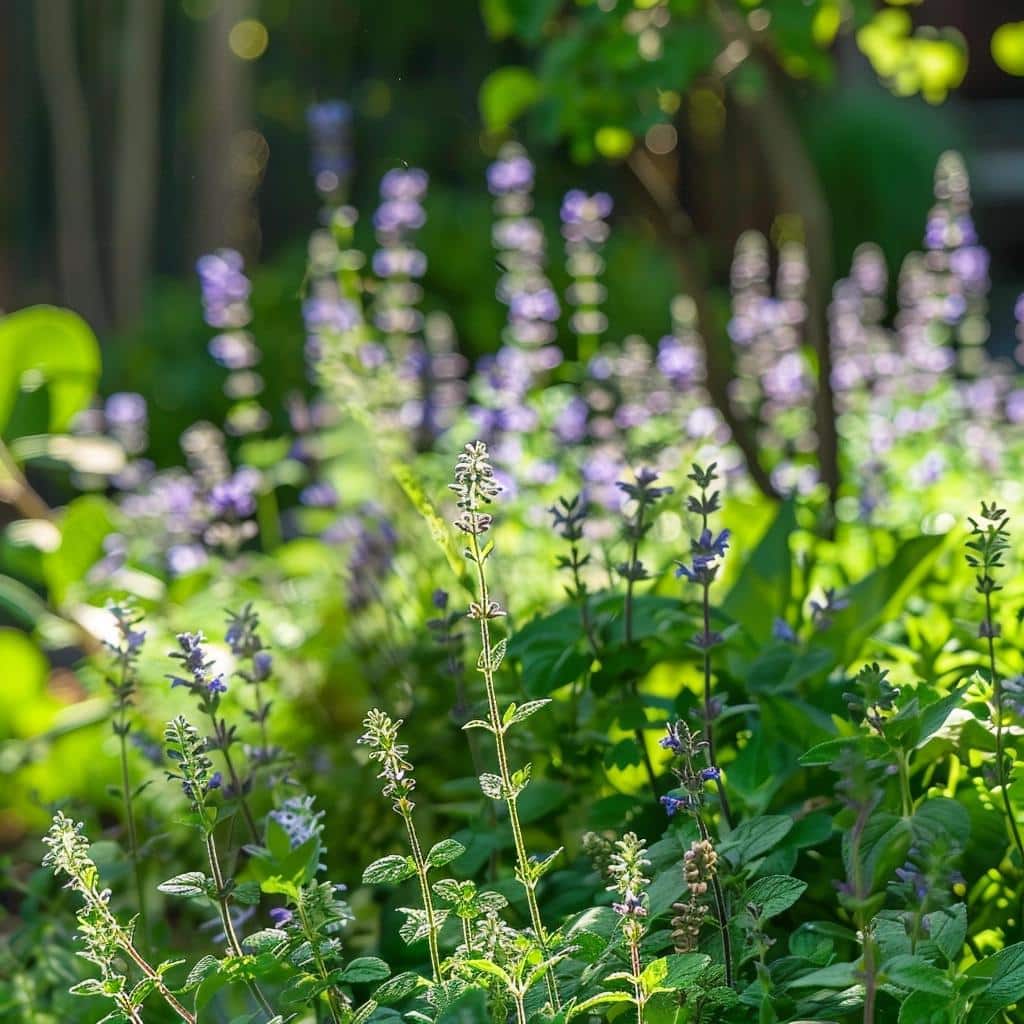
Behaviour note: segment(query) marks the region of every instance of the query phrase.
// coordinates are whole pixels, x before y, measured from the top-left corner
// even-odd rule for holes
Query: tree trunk
[[[195,101],[201,113],[195,203],[196,218],[193,231],[193,257],[216,248],[227,246],[242,250],[244,255],[252,256],[253,227],[250,198],[239,178],[237,154],[238,134],[247,124],[249,112],[249,62],[236,57],[229,48],[228,38],[231,27],[246,14],[250,0],[222,0],[202,27],[196,86]]]
[[[97,329],[103,329],[107,322],[101,279],[95,216],[88,109],[78,74],[71,0],[35,0],[35,27],[42,87],[50,118],[56,195],[58,267],[63,301],[77,311]]]
[[[832,367],[828,322],[828,303],[834,276],[831,214],[815,168],[773,76],[773,69],[766,69],[766,83],[759,99],[749,112],[749,128],[758,140],[770,174],[779,212],[796,214],[802,223],[808,263],[806,339],[817,355],[818,373],[815,415],[820,474],[829,491],[830,507],[834,507],[840,484],[838,440],[831,376]]]
[[[694,301],[697,311],[699,332],[703,341],[707,368],[707,387],[713,402],[729,427],[734,441],[742,453],[752,480],[765,495],[777,499],[781,496],[760,460],[756,441],[750,423],[736,412],[729,398],[728,388],[731,372],[728,360],[723,359],[719,325],[715,322],[708,299],[708,287],[704,275],[693,258],[692,248],[695,238],[690,219],[678,201],[673,183],[666,178],[657,164],[643,148],[637,148],[630,158],[629,165],[643,190],[653,223],[660,237],[673,254],[680,276],[682,290]]]
[[[115,321],[120,326],[129,325],[139,317],[152,263],[152,237],[158,187],[159,111],[161,67],[161,43],[164,13],[162,0],[137,0],[127,5],[121,51],[113,206],[112,245],[112,290]]]

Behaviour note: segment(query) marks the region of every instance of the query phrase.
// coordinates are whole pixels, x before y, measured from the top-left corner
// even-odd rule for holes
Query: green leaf
[[[773,875],[755,880],[747,891],[744,902],[756,904],[761,910],[761,917],[766,919],[776,916],[788,909],[796,903],[807,888],[807,883],[793,877],[784,875]]]
[[[926,915],[924,919],[927,927],[926,934],[950,963],[954,961],[960,956],[967,931],[967,910],[965,904],[959,903],[947,908],[943,908]]]
[[[620,991],[602,992],[590,997],[579,1004],[571,1005],[567,1008],[567,1020],[571,1020],[577,1016],[588,1013],[595,1007],[607,1004],[618,1003],[631,1003],[634,999],[629,993]]]
[[[844,989],[857,983],[858,977],[858,965],[854,963],[836,963],[824,968],[810,972],[794,979],[788,983],[788,988],[819,988]]]
[[[911,992],[900,1007],[899,1024],[945,1024],[949,1021],[950,1001],[948,997],[926,992]]]
[[[504,788],[500,776],[492,773],[482,773],[479,778],[480,787],[484,795],[496,800],[504,798]]]
[[[234,901],[244,905],[257,905],[260,901],[261,890],[259,884],[253,881],[248,881],[236,885],[231,894]]]
[[[411,995],[417,988],[429,985],[427,980],[412,972],[403,972],[380,985],[373,993],[373,998],[378,1004],[385,1005],[399,1002]]]
[[[902,988],[912,991],[921,991],[948,997],[952,994],[952,983],[940,969],[918,956],[900,956],[883,964],[882,969],[888,981]]]
[[[208,879],[202,872],[192,871],[177,875],[161,883],[157,887],[159,891],[172,895],[191,897],[209,894],[212,879]]]
[[[751,639],[756,647],[762,647],[770,643],[773,618],[782,615],[789,600],[792,586],[791,577],[793,560],[790,553],[789,542],[796,525],[796,509],[793,499],[788,499],[780,505],[774,520],[744,563],[736,580],[722,604],[722,611],[730,619],[741,624],[745,635]]]
[[[441,867],[460,857],[465,851],[465,847],[456,840],[450,838],[441,841],[433,846],[426,856],[426,864],[431,867]]]
[[[354,959],[341,972],[340,979],[344,982],[352,984],[383,980],[390,976],[390,968],[387,963],[376,957],[368,956]]]
[[[498,978],[502,983],[508,987],[512,987],[512,979],[508,973],[501,967],[488,960],[471,958],[463,961],[464,965],[485,974]]]
[[[903,544],[890,562],[855,584],[843,595],[849,606],[835,614],[831,627],[817,638],[816,643],[831,650],[837,663],[848,664],[856,658],[868,637],[874,633],[880,623],[889,620],[931,569],[942,548],[948,542],[949,536],[926,535],[914,538]]]
[[[806,767],[815,766],[826,766],[836,763],[847,751],[852,751],[866,759],[884,757],[890,750],[890,746],[881,737],[870,735],[853,735],[855,736],[839,737],[816,744],[798,759],[799,764]]]
[[[219,971],[220,964],[217,958],[211,955],[205,955],[190,970],[183,987],[186,992],[199,985],[215,972]]]
[[[289,939],[288,933],[276,928],[266,928],[253,933],[245,937],[242,941],[243,948],[255,953],[274,950]]]
[[[47,386],[49,401],[49,431],[54,434],[66,431],[77,414],[87,407],[95,392],[101,368],[100,349],[95,335],[83,318],[68,310],[42,305],[27,308],[0,318],[0,435],[6,430],[20,390],[24,387]]]
[[[506,710],[503,716],[503,725],[508,726],[518,723],[528,718],[544,707],[552,702],[550,698],[530,701],[522,705],[511,704]]]
[[[720,843],[719,852],[730,859],[736,866],[741,866],[772,850],[792,830],[794,823],[791,817],[776,815],[769,815],[749,819],[741,824]]]
[[[543,92],[541,84],[534,74],[525,67],[510,66],[497,69],[489,74],[480,87],[479,100],[480,111],[486,128],[493,133],[502,133],[526,111],[541,99]]]
[[[85,996],[102,995],[106,994],[103,983],[99,979],[89,978],[78,982],[70,987],[68,991],[72,994]]]
[[[55,550],[46,552],[42,562],[44,575],[54,601],[58,606],[64,602],[72,585],[80,582],[103,554],[103,540],[112,529],[111,507],[108,501],[98,495],[85,495],[71,501],[64,510],[58,523],[61,534],[61,543]]]
[[[415,863],[410,856],[388,855],[373,862],[365,869],[362,879],[363,884],[395,884],[412,876],[416,871]]]
[[[968,978],[990,978],[988,986],[975,1001],[967,1019],[967,1024],[987,1024],[1004,1008],[1024,999],[1024,943],[1016,943],[971,966],[966,973]]]

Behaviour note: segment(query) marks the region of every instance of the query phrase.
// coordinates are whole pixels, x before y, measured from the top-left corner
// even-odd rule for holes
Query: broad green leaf
[[[416,871],[416,867],[411,857],[396,855],[390,855],[379,859],[370,864],[364,871],[362,879],[363,884],[395,884],[412,876]]]
[[[922,991],[949,997],[952,993],[952,983],[940,969],[918,956],[901,956],[882,964],[882,970],[887,979],[894,984],[911,991]]]
[[[340,978],[343,982],[353,984],[382,980],[387,978],[390,974],[390,968],[387,963],[376,957],[368,956],[354,959],[342,970]]]
[[[93,331],[82,318],[68,310],[42,305],[27,308],[0,318],[0,435],[5,431],[20,390],[24,387],[47,386],[49,401],[49,431],[54,434],[66,431],[77,414],[87,407],[95,392],[101,366],[99,345]]]
[[[740,623],[744,634],[757,646],[765,646],[770,640],[774,617],[782,615],[790,596],[791,588],[792,558],[789,547],[790,538],[796,527],[796,509],[792,498],[781,503],[774,520],[747,559],[722,605],[722,611],[731,620]]]
[[[426,864],[431,867],[441,867],[458,858],[465,852],[465,847],[456,840],[450,838],[441,841],[433,846],[426,856]]]
[[[967,931],[967,910],[965,904],[959,903],[947,908],[939,909],[925,916],[928,937],[948,960],[953,962],[960,956]]]
[[[209,887],[213,883],[201,872],[193,871],[177,875],[161,883],[157,887],[159,891],[172,895],[191,897],[207,894]]]
[[[760,909],[761,917],[766,919],[776,916],[793,906],[800,898],[807,887],[807,883],[787,875],[774,875],[755,880],[748,889],[745,896],[745,902],[757,905]]]
[[[61,534],[61,543],[55,550],[46,552],[43,558],[43,571],[54,602],[58,606],[64,602],[72,586],[80,582],[103,554],[103,541],[112,528],[111,508],[107,500],[97,495],[85,495],[71,501],[61,514],[58,524]]]

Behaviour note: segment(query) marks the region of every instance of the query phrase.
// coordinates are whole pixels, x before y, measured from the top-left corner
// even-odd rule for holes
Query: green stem
[[[1007,820],[1012,836],[1023,863],[1024,861],[1024,842],[1021,837],[1008,791],[1008,780],[1006,774],[1003,735],[1003,694],[1002,681],[997,672],[994,646],[991,595],[987,591],[985,597],[988,652],[991,678],[994,689],[995,705],[994,709],[997,768],[997,776]]]
[[[480,663],[485,682],[490,724],[494,737],[500,776],[514,841],[519,879],[525,891],[531,923],[543,956],[547,960],[547,938],[536,897],[536,883],[525,846],[504,739],[504,729],[497,700],[491,656],[491,645],[488,618],[490,598],[477,529],[477,512],[471,512],[470,549],[471,558],[476,568],[479,604],[481,616],[479,620],[482,648]],[[545,971],[545,980],[551,1004],[557,1012],[560,1007],[559,995],[551,971],[548,967]]]
[[[304,934],[309,942],[313,958],[322,980],[328,982],[329,974],[319,948],[320,943],[318,937],[310,926],[301,897],[296,904]],[[335,1002],[337,995],[335,987],[331,985],[326,991],[328,1005],[333,1024],[341,1024],[341,1017]]]
[[[221,728],[214,711],[210,709],[209,714],[214,730],[214,734],[222,754],[231,785],[250,832],[253,841],[258,841],[259,835],[256,823],[244,794],[240,778],[234,766],[229,750],[229,743],[226,730]]]
[[[909,769],[909,755],[904,753],[899,756],[898,764],[901,793],[902,809],[903,816],[907,818],[911,817],[913,813],[913,800],[910,786]]]
[[[639,501],[630,554],[629,568],[624,605],[624,638],[627,647],[632,647],[633,639],[634,571],[638,564],[639,546],[642,534],[644,515],[644,503]],[[655,770],[647,746],[643,728],[638,726],[634,731],[634,736],[640,751],[648,778],[653,798],[657,805],[658,791]],[[630,679],[630,686],[634,697],[639,700],[639,682],[635,675]],[[640,714],[646,715],[641,705]]]
[[[637,1024],[643,1024],[643,1012],[646,999],[640,978],[641,972],[641,962],[638,942],[634,939],[630,939],[630,947],[631,967],[633,976],[634,1000],[637,1013]]]
[[[723,946],[723,956],[727,986],[731,988],[733,984],[733,975],[731,937],[729,932],[727,908],[719,879],[716,872],[711,877],[712,889],[715,901],[716,917],[719,925]],[[703,820],[698,814],[696,820],[702,839],[710,843],[710,834]]]
[[[408,811],[401,811],[407,830],[413,859],[415,864],[421,890],[421,894],[428,925],[428,943],[434,981],[439,982],[441,978],[440,960],[438,945],[438,929],[435,912],[430,891],[426,864],[411,815]]]
[[[120,749],[121,781],[129,846],[129,852],[132,865],[138,912],[143,934],[148,940],[148,930],[145,911],[144,890],[142,881],[132,789],[130,779],[127,746],[127,733],[128,727],[126,706],[122,705],[117,729]]]
[[[206,832],[205,842],[209,864],[217,894],[216,899],[227,942],[232,952],[237,957],[242,959],[245,955],[231,919],[228,897],[225,891],[225,885],[212,832]],[[251,980],[246,983],[252,994],[269,1018],[273,1018],[275,1013],[256,982]]]

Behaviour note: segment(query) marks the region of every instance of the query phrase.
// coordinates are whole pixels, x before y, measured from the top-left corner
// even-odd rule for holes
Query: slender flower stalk
[[[980,520],[970,519],[971,536],[966,545],[967,549],[966,559],[969,566],[976,571],[976,591],[984,597],[985,617],[979,628],[979,636],[986,639],[990,676],[994,697],[991,711],[995,727],[997,779],[1010,833],[1023,862],[1024,846],[1009,793],[1004,742],[1004,686],[996,665],[994,640],[1000,633],[1000,629],[993,619],[992,594],[1004,588],[995,580],[994,571],[1004,567],[1003,556],[1009,547],[1008,514],[994,503],[990,505],[982,502]]]
[[[205,753],[206,744],[196,729],[181,715],[168,722],[164,735],[168,748],[168,754],[177,771],[167,772],[168,777],[179,782],[190,804],[194,823],[202,834],[212,881],[211,895],[217,905],[226,941],[232,956],[242,959],[245,955],[231,915],[233,882],[229,885],[222,869],[214,835],[214,830],[217,818],[216,809],[207,803],[212,792],[222,787],[221,773],[212,771],[213,765]],[[257,983],[251,980],[246,983],[255,1000],[271,1019],[275,1016],[273,1009]]]
[[[89,855],[89,842],[84,833],[84,823],[76,823],[58,811],[43,842],[49,848],[42,865],[52,868],[56,876],[67,875],[66,887],[78,892],[84,903],[78,914],[80,933],[86,947],[83,956],[104,969],[104,964],[109,968],[114,950],[119,950],[139,969],[178,1017],[187,1024],[196,1024],[196,1017],[178,1001],[163,980],[162,972],[152,967],[138,951],[133,940],[134,922],[124,926],[109,909],[110,891],[100,888],[99,870]],[[141,1020],[137,1007],[133,1006],[130,1020]]]
[[[630,545],[628,561],[619,565],[616,571],[627,581],[624,602],[624,639],[626,647],[632,647],[634,643],[634,596],[636,583],[649,579],[649,574],[639,556],[640,545],[653,525],[647,513],[662,497],[671,494],[673,488],[653,486],[659,476],[655,471],[645,468],[636,473],[634,484],[619,480],[617,486],[633,503],[632,513],[626,517],[623,532]],[[658,792],[656,773],[648,750],[643,728],[638,726],[633,733],[644,764],[653,798],[657,800]],[[633,697],[639,700],[639,679],[635,673],[629,683]]]
[[[710,489],[717,478],[716,463],[712,463],[705,469],[695,464],[689,478],[699,488],[699,493],[688,496],[687,509],[701,517],[700,536],[691,542],[691,562],[679,562],[676,575],[700,586],[703,629],[692,641],[702,655],[703,681],[703,709],[702,713],[706,761],[709,767],[717,766],[714,730],[714,721],[722,709],[713,696],[711,655],[712,649],[723,642],[723,635],[711,629],[710,588],[717,575],[719,562],[728,547],[730,532],[727,528],[715,536],[709,526],[710,515],[720,509],[720,491]],[[723,817],[731,830],[734,824],[725,789],[719,780],[718,789]]]
[[[484,773],[479,781],[486,796],[505,801],[512,831],[517,861],[517,877],[524,888],[532,927],[543,956],[547,959],[547,934],[540,914],[536,891],[539,880],[561,851],[557,851],[539,863],[531,862],[527,854],[517,803],[519,795],[529,782],[530,765],[512,773],[504,737],[512,725],[543,707],[549,700],[536,701],[517,707],[512,704],[503,716],[499,709],[494,676],[504,656],[507,643],[504,639],[492,646],[490,622],[507,614],[491,596],[484,566],[493,550],[493,542],[481,547],[481,539],[492,526],[492,516],[483,510],[501,491],[494,478],[486,444],[478,441],[466,445],[457,462],[452,490],[458,495],[459,517],[454,524],[469,538],[465,555],[475,568],[477,597],[470,605],[468,615],[479,623],[481,643],[478,667],[484,678],[488,707],[488,722],[468,722],[464,728],[483,727],[493,734],[499,772],[498,777]],[[560,1005],[556,983],[551,970],[544,974],[551,1005],[557,1010]]]
[[[621,919],[623,934],[629,950],[631,970],[629,979],[633,987],[637,1024],[643,1024],[645,1006],[649,998],[642,979],[642,965],[640,951],[640,943],[646,930],[644,923],[648,913],[646,888],[651,880],[645,873],[652,863],[645,855],[645,841],[630,831],[617,841],[608,866],[608,872],[612,880],[608,889],[619,894],[621,901],[613,903],[613,909]]]
[[[180,662],[188,676],[169,675],[172,687],[185,687],[197,697],[200,709],[209,719],[214,731],[209,743],[210,747],[220,751],[228,774],[230,785],[227,795],[237,800],[253,841],[259,839],[259,831],[246,797],[251,781],[240,776],[229,750],[236,740],[236,727],[229,727],[224,719],[218,717],[220,698],[228,689],[222,674],[214,673],[214,661],[208,658],[204,646],[206,637],[201,633],[182,633],[177,636],[180,651],[171,653],[170,657]]]
[[[393,800],[393,809],[401,817],[406,828],[411,854],[420,886],[434,983],[440,982],[441,974],[438,935],[443,918],[434,907],[428,876],[428,864],[422,849],[412,814],[415,804],[411,798],[416,786],[412,764],[407,760],[408,746],[397,742],[402,720],[395,721],[378,709],[372,709],[363,722],[365,732],[357,742],[370,746],[370,757],[380,762],[382,770],[377,777],[384,780],[383,795]]]
[[[711,845],[711,835],[702,815],[705,785],[712,780],[720,785],[720,771],[713,763],[698,771],[694,761],[702,754],[707,755],[707,741],[683,722],[667,724],[666,736],[661,739],[660,745],[674,754],[679,763],[673,770],[682,791],[680,795],[667,794],[661,798],[661,802],[670,818],[681,809],[691,814],[697,825],[702,842]],[[715,901],[715,911],[721,935],[727,983],[731,988],[733,981],[732,953],[728,909],[717,871],[712,871],[709,879]]]
[[[114,672],[106,677],[114,698],[114,717],[112,728],[119,741],[121,780],[121,794],[124,805],[129,850],[136,893],[136,907],[142,926],[142,933],[146,934],[145,904],[134,803],[134,791],[129,771],[128,738],[132,728],[129,714],[138,685],[138,660],[145,638],[145,632],[136,628],[142,619],[130,609],[115,605],[108,609],[115,620],[116,640],[105,642],[114,657]]]

